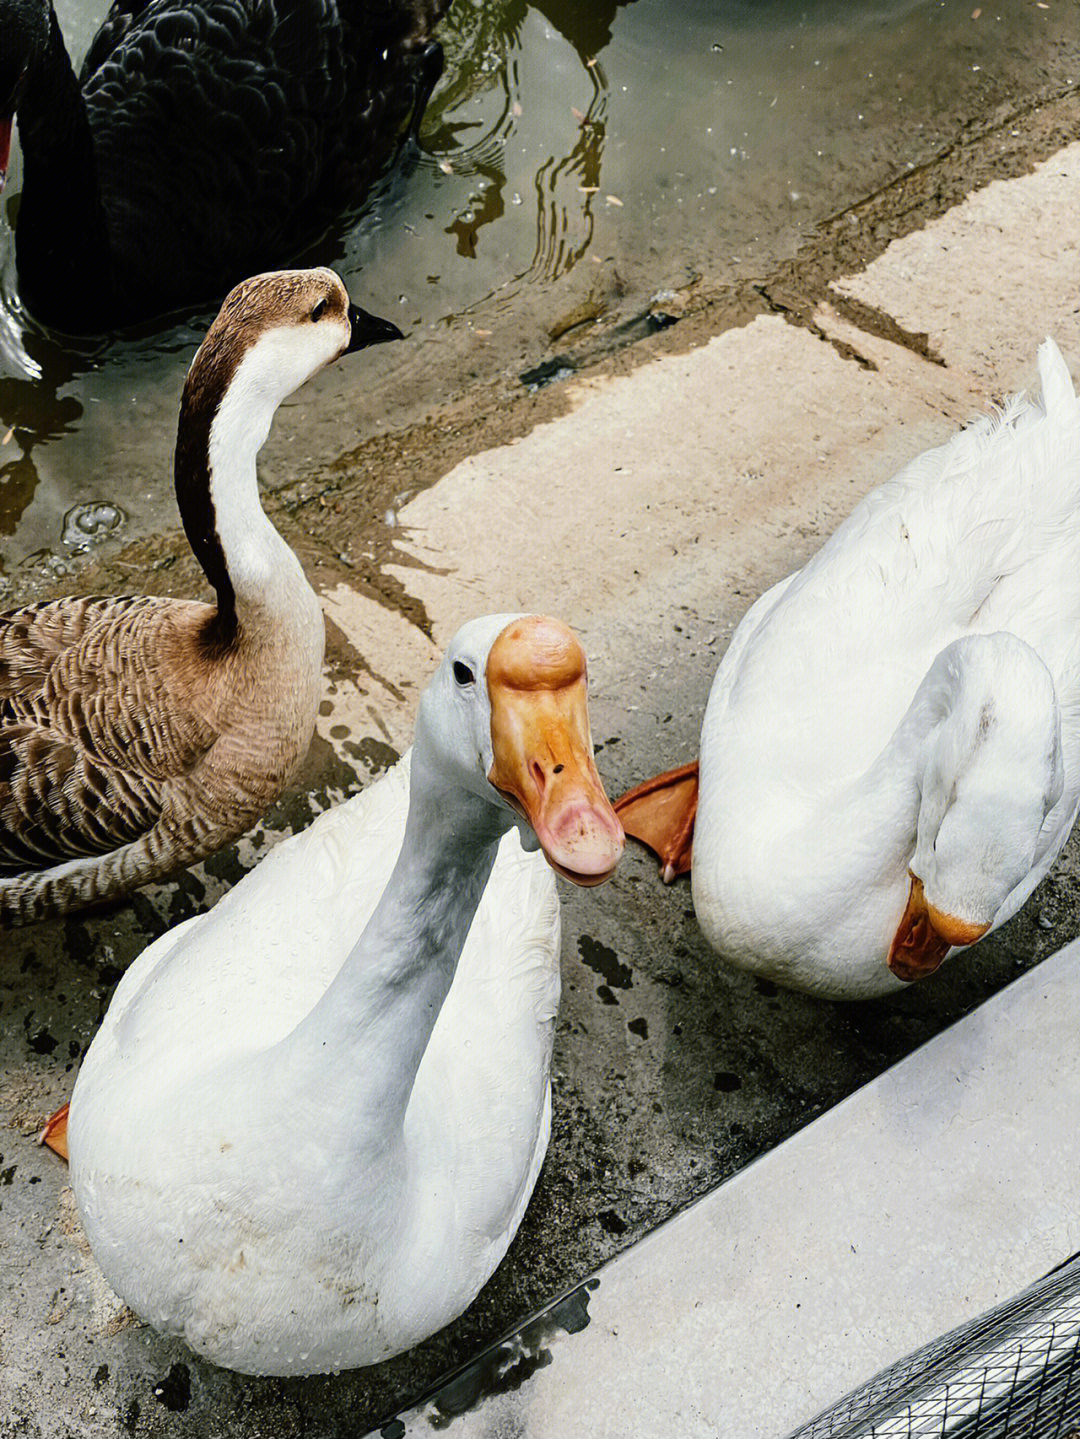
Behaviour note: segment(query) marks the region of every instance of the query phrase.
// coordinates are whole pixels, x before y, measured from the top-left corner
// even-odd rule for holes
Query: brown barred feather
[[[248,828],[280,791],[308,744],[313,696],[298,695],[295,710],[275,722],[270,697],[280,684],[282,657],[271,642],[255,659],[239,645],[210,660],[201,637],[216,611],[206,604],[149,597],[71,597],[0,614],[0,925],[15,924],[109,899],[213,852]],[[65,870],[57,869],[83,857],[100,861]]]
[[[0,876],[43,869],[77,856],[103,854],[138,839],[160,821],[169,781],[187,775],[217,740],[217,730],[178,692],[177,677],[181,670],[185,635],[177,627],[177,602],[156,599],[75,597],[0,614]],[[181,606],[180,614],[208,606]]]

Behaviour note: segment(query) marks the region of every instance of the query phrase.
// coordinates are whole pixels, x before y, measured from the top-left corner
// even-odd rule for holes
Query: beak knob
[[[354,304],[349,304],[348,315],[350,323],[350,339],[344,353],[352,353],[372,345],[406,338],[403,333],[394,323],[368,313]]]
[[[588,718],[585,655],[575,634],[560,622],[545,616],[526,616],[512,622],[500,634],[488,655],[487,680],[491,711],[492,766],[488,780],[530,824],[551,866],[573,882],[584,887],[601,883],[612,874],[624,850],[624,831],[608,800],[594,765]]]

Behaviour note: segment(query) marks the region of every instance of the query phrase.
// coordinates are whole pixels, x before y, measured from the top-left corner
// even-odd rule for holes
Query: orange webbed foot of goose
[[[50,1148],[61,1157],[64,1161],[68,1161],[67,1129],[69,1105],[65,1104],[50,1117],[39,1136],[38,1143]]]
[[[692,841],[698,801],[698,761],[659,775],[632,789],[615,801],[614,807],[626,833],[643,843],[659,856],[661,863],[661,877],[664,883],[671,883],[677,876],[691,872]]]

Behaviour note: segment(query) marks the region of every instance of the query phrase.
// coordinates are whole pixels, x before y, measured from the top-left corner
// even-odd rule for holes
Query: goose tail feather
[[[1051,337],[1047,337],[1038,348],[1037,360],[1042,392],[1043,411],[1052,421],[1065,420],[1071,416],[1077,405],[1077,398],[1073,381],[1067,365],[1056,343]]]

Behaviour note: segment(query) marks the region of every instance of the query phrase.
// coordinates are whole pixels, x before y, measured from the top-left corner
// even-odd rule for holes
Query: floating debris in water
[[[84,550],[95,544],[114,537],[126,522],[127,516],[119,506],[109,502],[85,502],[70,509],[65,516],[62,533],[62,542],[74,550]]]

